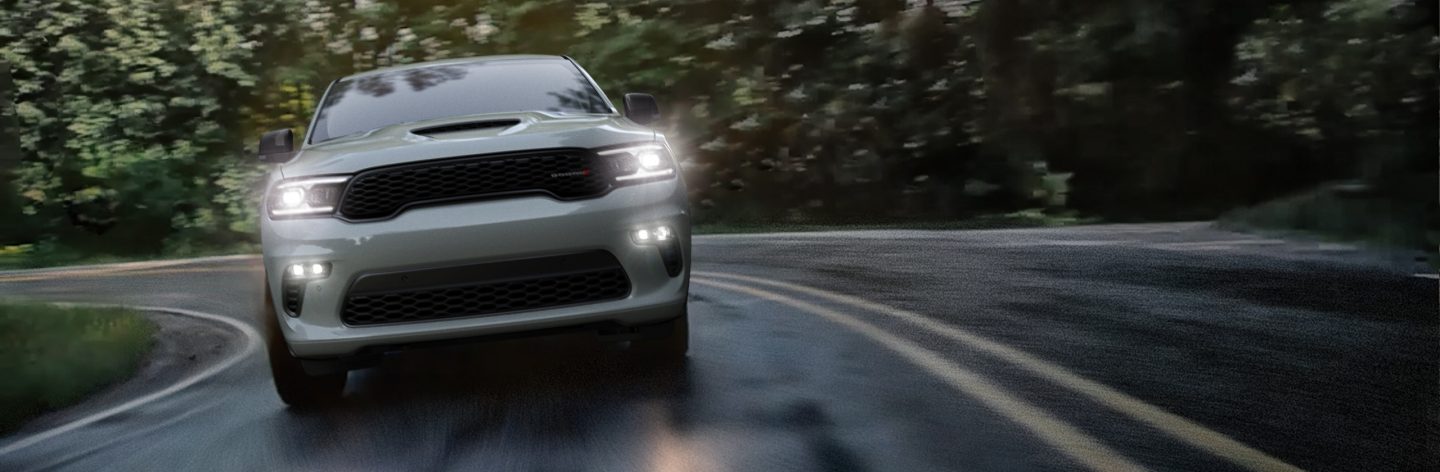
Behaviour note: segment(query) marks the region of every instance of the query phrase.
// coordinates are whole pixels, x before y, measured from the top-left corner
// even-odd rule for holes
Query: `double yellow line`
[[[696,271],[691,282],[719,289],[741,293],[788,306],[833,321],[868,337],[931,373],[958,391],[975,399],[1014,422],[1076,462],[1094,470],[1141,470],[1145,469],[1095,438],[1038,407],[1019,398],[979,374],[947,361],[937,353],[850,315],[785,295],[741,284],[771,287],[815,297],[846,306],[895,318],[999,359],[1147,425],[1193,447],[1206,451],[1244,468],[1257,471],[1297,471],[1301,469],[1192,421],[1027,353],[963,329],[948,325],[916,313],[852,296],[792,283],[736,274]]]

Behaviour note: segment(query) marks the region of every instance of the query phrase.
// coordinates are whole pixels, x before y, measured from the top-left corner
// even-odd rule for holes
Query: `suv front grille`
[[[619,299],[629,296],[631,288],[627,275],[613,256],[605,251],[580,254],[469,266],[371,275],[358,278],[345,300],[341,315],[344,324],[356,326],[489,315]]]
[[[388,218],[413,205],[460,201],[528,193],[548,194],[559,199],[575,199],[599,196],[610,190],[612,179],[605,177],[610,173],[590,151],[570,149],[508,154],[461,157],[370,169],[357,174],[346,188],[339,205],[339,214],[346,219],[355,220]]]

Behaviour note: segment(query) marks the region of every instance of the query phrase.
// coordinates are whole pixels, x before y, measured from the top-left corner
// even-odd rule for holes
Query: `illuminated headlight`
[[[345,184],[349,180],[348,176],[307,178],[284,181],[274,187],[268,206],[269,214],[273,217],[316,216],[330,215],[334,212]]]
[[[312,262],[308,263],[301,263],[288,265],[285,271],[286,279],[293,280],[309,280],[325,278],[330,274],[331,269],[329,263],[319,262]]]
[[[647,144],[636,146],[600,151],[596,154],[615,159],[614,164],[617,170],[615,180],[619,183],[626,183],[667,178],[673,176],[675,172],[673,161],[664,147],[659,144]]]
[[[641,170],[657,170],[663,167],[663,158],[657,150],[643,150],[634,154]]]
[[[661,225],[657,226],[640,228],[632,231],[631,236],[634,243],[644,245],[665,243],[674,239],[675,235],[671,228]]]

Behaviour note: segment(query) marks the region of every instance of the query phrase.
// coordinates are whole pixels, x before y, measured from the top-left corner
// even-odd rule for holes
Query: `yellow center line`
[[[1087,397],[1131,418],[1149,425],[1187,444],[1226,459],[1239,466],[1256,471],[1297,471],[1301,469],[1195,422],[1100,383],[1081,376],[1062,367],[1020,350],[913,312],[851,296],[797,284],[735,274],[696,271],[693,275],[740,281],[792,290],[861,309],[894,317],[994,356],[1063,387]]]
[[[691,279],[695,283],[725,290],[738,292],[785,305],[814,314],[847,327],[872,339],[934,375],[958,391],[973,398],[1022,427],[1066,456],[1092,470],[1115,471],[1139,471],[1145,469],[1072,425],[1021,399],[979,374],[951,363],[935,353],[856,318],[830,309],[764,290],[722,282],[700,279]]]

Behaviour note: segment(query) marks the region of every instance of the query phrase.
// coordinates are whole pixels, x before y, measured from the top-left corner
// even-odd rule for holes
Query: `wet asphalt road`
[[[992,231],[890,231],[701,237],[695,240],[691,356],[682,369],[657,369],[582,334],[406,353],[374,369],[352,372],[343,403],[310,414],[290,412],[277,400],[261,353],[254,351],[229,368],[172,394],[1,455],[0,470],[813,470],[1066,470],[1144,468],[1159,470],[1437,470],[1440,466],[1440,306],[1436,280],[1413,276],[1414,264],[1405,254],[1384,254],[1328,244],[1278,241],[1215,230],[1202,223]],[[135,304],[201,311],[253,322],[260,295],[258,260],[238,260],[61,274],[0,275],[0,297]],[[0,440],[0,450],[82,414],[52,414]],[[243,338],[212,349],[242,355]]]

